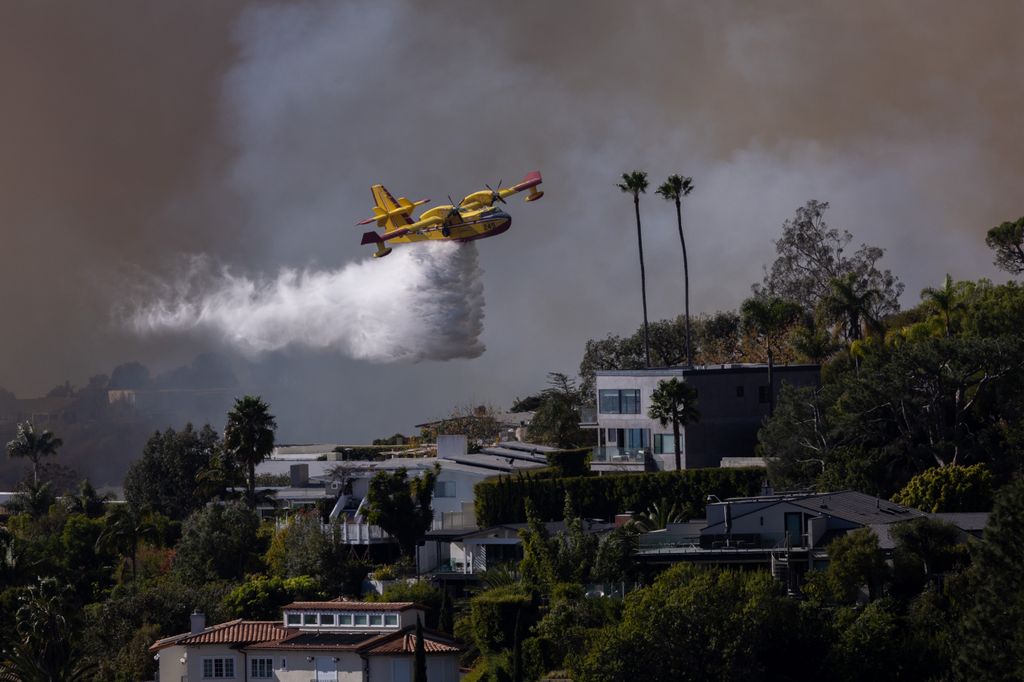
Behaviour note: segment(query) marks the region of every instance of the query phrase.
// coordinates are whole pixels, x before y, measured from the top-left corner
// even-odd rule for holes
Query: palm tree
[[[131,508],[126,504],[120,504],[113,507],[106,517],[106,523],[96,542],[97,549],[111,549],[131,560],[132,574],[132,582],[136,577],[136,568],[138,547],[142,541],[154,539],[158,532],[157,528],[150,520]]]
[[[85,655],[78,639],[79,627],[73,619],[80,609],[75,608],[72,586],[62,585],[55,577],[39,578],[38,584],[29,587],[21,597],[15,620],[16,640],[11,648],[3,653],[4,659],[0,664],[0,679],[24,682],[82,682],[93,679],[96,666],[93,660]]]
[[[685,331],[686,335],[685,342],[687,366],[692,366],[690,314],[689,309],[689,285],[687,253],[681,217],[681,199],[691,193],[694,188],[691,177],[673,174],[655,191],[665,199],[674,201],[677,215],[677,225],[683,254],[685,297]]]
[[[767,357],[768,373],[768,389],[769,417],[774,411],[774,377],[773,373],[775,348],[779,339],[790,325],[798,318],[801,312],[801,306],[778,297],[756,296],[745,300],[741,306],[742,325],[749,331],[755,334],[763,345]]]
[[[225,451],[237,464],[247,469],[247,502],[251,509],[256,505],[255,483],[255,467],[273,451],[277,426],[274,416],[269,413],[269,405],[258,396],[245,396],[236,400],[233,409],[229,413],[224,433]]]
[[[673,503],[667,498],[663,498],[658,502],[652,504],[645,512],[638,514],[634,520],[637,529],[643,532],[664,529],[671,523],[679,523],[685,521],[685,514],[679,509],[677,504]]]
[[[819,311],[827,321],[838,324],[844,336],[851,341],[860,340],[863,336],[863,328],[865,324],[871,329],[877,329],[879,325],[872,314],[872,307],[881,297],[881,293],[876,289],[862,286],[855,272],[844,277],[833,279],[829,291],[820,302]]]
[[[69,512],[83,514],[91,518],[98,517],[104,514],[105,505],[111,498],[110,494],[99,495],[89,480],[86,479],[80,482],[77,493],[65,496],[64,500]]]
[[[18,424],[16,438],[7,443],[6,450],[9,457],[28,457],[33,465],[33,481],[38,484],[38,469],[40,457],[55,455],[63,443],[61,439],[56,437],[48,429],[38,433],[31,421]]]
[[[927,306],[937,311],[943,319],[945,336],[949,337],[952,333],[952,318],[954,313],[962,307],[958,291],[950,275],[946,274],[942,288],[935,288],[929,287],[922,290],[921,297]]]
[[[697,393],[692,387],[674,377],[672,379],[660,381],[651,398],[651,405],[648,412],[650,418],[658,420],[664,428],[671,422],[673,429],[676,471],[682,470],[682,460],[680,438],[680,427],[692,422],[700,421],[700,414],[696,408]]]
[[[622,182],[617,185],[622,191],[633,195],[635,209],[640,266],[644,325],[644,337],[645,367],[650,367],[650,353],[646,291],[646,281],[641,224],[639,210],[639,195],[646,192],[648,184],[646,171],[634,171],[630,173],[622,173]]]

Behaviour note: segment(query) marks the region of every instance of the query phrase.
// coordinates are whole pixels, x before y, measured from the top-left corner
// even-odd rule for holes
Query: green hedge
[[[732,496],[748,496],[757,494],[766,473],[764,469],[709,468],[642,474],[620,474],[584,477],[540,478],[521,473],[480,482],[475,487],[476,518],[481,527],[525,521],[524,499],[531,498],[542,520],[562,520],[565,493],[570,492],[581,517],[611,520],[616,514],[629,510],[644,511],[653,503],[665,498],[678,502],[686,518],[703,518],[707,496],[712,493],[722,499]]]
[[[589,475],[588,463],[593,448],[585,447],[576,449],[564,450],[558,450],[546,453],[546,458],[549,465],[557,470],[561,476],[569,477]]]

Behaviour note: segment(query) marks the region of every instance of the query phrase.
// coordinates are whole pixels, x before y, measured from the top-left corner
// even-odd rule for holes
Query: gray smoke
[[[223,268],[215,273],[208,258],[192,258],[187,270],[173,282],[163,284],[151,299],[134,310],[129,321],[138,333],[209,331],[248,356],[295,346],[336,350],[355,359],[377,362],[440,360],[477,357],[485,350],[479,338],[483,328],[484,294],[475,245],[429,242],[398,247],[385,259],[357,261],[336,270],[282,269],[271,278],[250,278]]]

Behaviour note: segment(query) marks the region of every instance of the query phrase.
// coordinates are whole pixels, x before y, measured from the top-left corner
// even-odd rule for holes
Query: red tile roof
[[[246,621],[239,619],[205,628],[202,632],[195,634],[185,633],[161,639],[156,642],[150,647],[150,651],[155,651],[174,645],[229,644],[229,645],[246,646],[260,642],[279,639],[287,635],[289,631],[281,625],[280,621]]]
[[[426,607],[413,602],[370,602],[333,600],[331,601],[314,601],[294,602],[281,608],[285,610],[314,610],[361,611],[402,611],[413,608],[425,609]]]
[[[365,649],[364,653],[371,655],[379,655],[400,653],[405,654],[411,654],[415,652],[415,631],[405,631],[396,636],[389,637],[384,641]],[[437,653],[460,653],[463,649],[451,639],[437,633],[424,631],[424,650],[426,654]]]

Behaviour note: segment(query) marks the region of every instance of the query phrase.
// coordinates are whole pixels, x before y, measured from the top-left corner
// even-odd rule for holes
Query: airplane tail
[[[374,200],[373,216],[357,223],[357,225],[363,225],[374,223],[379,227],[384,227],[386,231],[390,231],[408,226],[414,223],[411,215],[413,208],[426,203],[430,200],[423,200],[412,202],[403,196],[397,199],[382,185],[378,184],[371,187]]]

